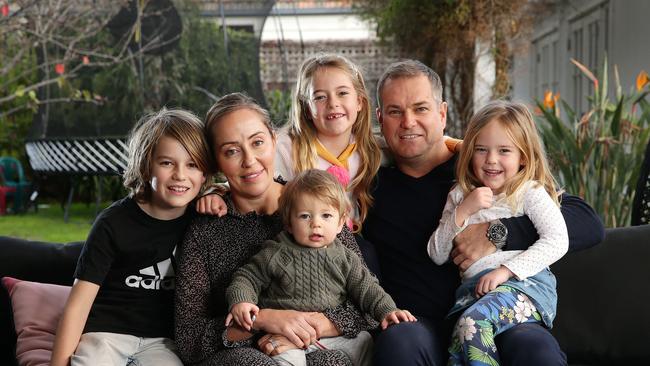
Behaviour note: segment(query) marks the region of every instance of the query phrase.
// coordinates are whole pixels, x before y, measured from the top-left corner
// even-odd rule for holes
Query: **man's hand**
[[[475,291],[476,296],[480,297],[495,289],[498,286],[510,279],[514,275],[508,268],[504,266],[500,266],[500,267],[489,272],[481,277],[478,282]]]
[[[251,331],[253,325],[253,321],[252,316],[257,316],[259,312],[259,308],[255,304],[243,302],[241,302],[232,306],[231,310],[225,320],[226,324],[224,325],[229,326],[231,321],[234,319],[237,324],[248,331]]]
[[[465,271],[475,262],[479,259],[495,252],[496,248],[493,243],[489,241],[486,234],[490,223],[471,224],[467,227],[455,237],[453,241],[454,247],[450,254],[453,261],[461,271]]]
[[[492,207],[493,195],[492,190],[488,187],[477,187],[467,195],[456,209],[456,226],[462,226],[467,218],[481,209]]]

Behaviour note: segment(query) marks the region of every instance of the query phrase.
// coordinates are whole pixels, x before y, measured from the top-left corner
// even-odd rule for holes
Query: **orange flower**
[[[636,85],[637,91],[641,91],[644,87],[649,81],[649,77],[647,72],[643,70],[638,74],[638,75],[636,79]]]
[[[84,65],[88,65],[90,61],[89,62],[89,57],[86,55],[85,54],[82,58],[82,62]]]
[[[65,71],[65,65],[61,63],[57,63],[55,66],[55,71],[58,75],[62,75]]]
[[[10,8],[9,10],[9,5],[6,3],[2,5],[1,10],[2,16],[7,17],[9,14]]]
[[[552,99],[553,94],[550,90],[546,90],[544,94],[543,106],[546,108],[550,109],[553,108],[553,97]]]
[[[554,109],[556,104],[559,100],[560,94],[558,93],[554,95],[552,91],[548,90],[544,93],[544,95],[543,106],[548,109]]]

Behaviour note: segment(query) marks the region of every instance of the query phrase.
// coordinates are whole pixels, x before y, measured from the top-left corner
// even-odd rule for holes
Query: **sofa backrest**
[[[552,267],[558,282],[558,313],[552,332],[567,355],[569,364],[646,364],[650,358],[650,348],[646,343],[649,337],[650,319],[647,315],[647,311],[650,307],[650,295],[648,291],[650,284],[650,225],[607,229],[605,240],[594,248],[569,254]]]
[[[78,256],[84,243],[60,244],[32,241],[0,236],[0,278],[7,276],[30,281],[67,285],[71,285],[73,281],[73,276]],[[0,365],[15,365],[15,353],[16,337],[12,315],[10,298],[4,287],[0,286]]]
[[[650,357],[650,348],[645,345],[650,327],[650,319],[645,311],[650,308],[650,295],[646,290],[650,284],[650,225],[607,229],[604,242],[591,249],[568,254],[551,268],[558,278],[558,313],[552,332],[567,355],[569,364],[644,364]],[[77,259],[83,243],[60,244],[37,242],[0,236],[0,277],[9,276],[25,280],[68,285],[72,283]],[[15,334],[8,295],[0,285],[0,365],[14,365]]]

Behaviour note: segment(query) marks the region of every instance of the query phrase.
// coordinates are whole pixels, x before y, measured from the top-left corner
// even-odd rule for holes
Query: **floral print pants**
[[[455,325],[449,350],[450,356],[448,365],[484,365],[499,366],[499,358],[494,340],[497,335],[519,324],[530,322],[541,322],[541,316],[529,298],[524,294],[509,286],[500,286],[484,296],[464,311]]]

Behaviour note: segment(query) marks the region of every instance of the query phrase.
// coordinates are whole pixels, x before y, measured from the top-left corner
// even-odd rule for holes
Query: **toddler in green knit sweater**
[[[280,211],[286,230],[280,233],[276,239],[265,242],[259,253],[252,257],[250,262],[236,271],[225,294],[231,311],[225,322],[233,320],[243,328],[250,329],[260,307],[306,311],[321,311],[338,306],[348,299],[360,307],[362,312],[367,313],[380,322],[382,330],[393,323],[417,321],[408,311],[398,309],[390,296],[384,291],[356,253],[342,245],[336,236],[342,230],[350,205],[344,189],[332,175],[316,169],[304,171],[287,184],[279,201]],[[325,338],[305,349],[290,349],[272,357],[281,365],[305,365],[305,354],[323,348],[340,350],[346,353],[355,365],[370,365],[372,339],[366,331],[353,338],[337,337]]]

